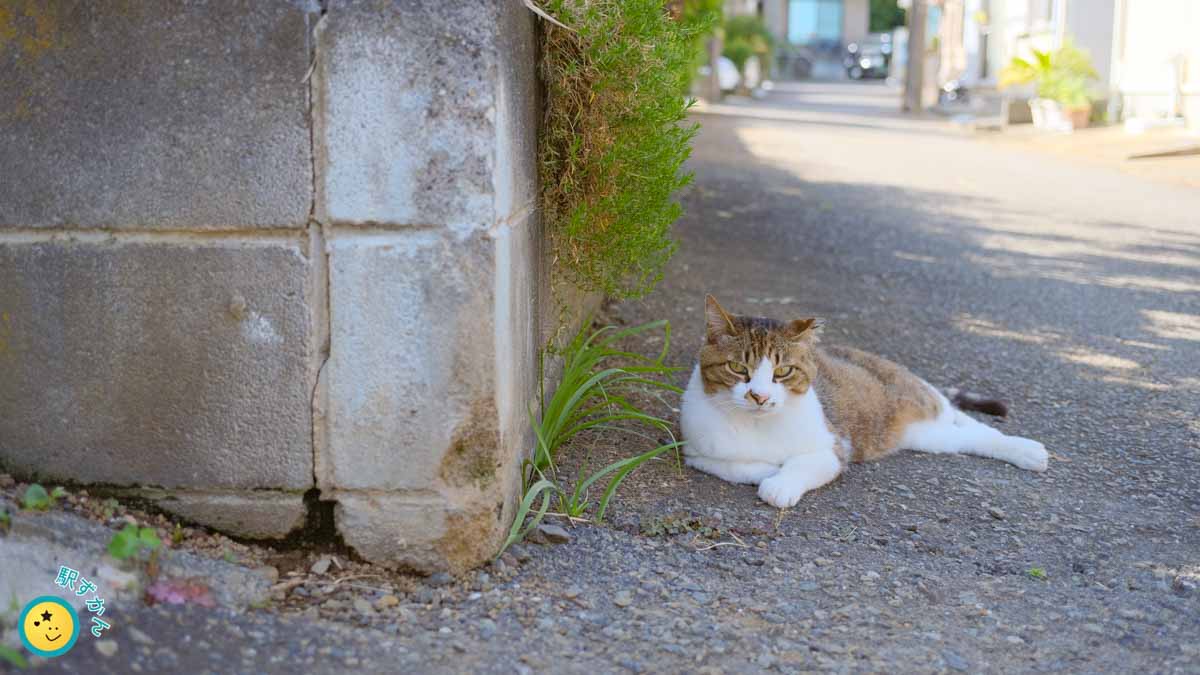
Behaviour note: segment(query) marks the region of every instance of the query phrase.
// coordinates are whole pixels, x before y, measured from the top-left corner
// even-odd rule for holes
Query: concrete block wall
[[[65,0],[9,0],[0,11],[0,91],[0,158],[0,466],[20,476],[131,488],[192,520],[250,537],[282,537],[302,526],[313,496],[332,503],[341,537],[367,559],[425,571],[464,569],[493,554],[513,514],[521,459],[531,446],[526,414],[536,397],[537,353],[553,310],[536,202],[537,90],[535,20],[519,2],[442,3],[435,0],[245,0],[107,4]]]

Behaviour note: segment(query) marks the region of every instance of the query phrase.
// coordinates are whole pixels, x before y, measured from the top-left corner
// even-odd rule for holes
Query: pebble
[[[376,603],[376,608],[380,609],[384,609],[396,606],[400,603],[398,596],[388,594],[381,597]]]
[[[152,645],[155,641],[147,634],[136,627],[131,625],[125,627],[125,630],[130,636],[133,641],[145,645]]]
[[[564,590],[563,597],[567,599],[574,599],[578,597],[582,593],[582,589],[578,586],[573,585]]]
[[[454,580],[452,576],[445,572],[438,572],[433,574],[426,579],[426,583],[434,587],[442,587],[451,584]]]
[[[488,640],[495,636],[497,629],[495,622],[489,618],[484,618],[478,622],[480,637],[485,640]]]
[[[565,529],[559,525],[547,524],[542,524],[537,527],[542,539],[547,543],[552,544],[560,544],[569,543],[572,539],[570,533]]]
[[[320,575],[326,574],[332,564],[332,559],[328,556],[322,556],[311,566],[310,571],[315,574]]]
[[[948,667],[954,670],[965,672],[969,670],[969,664],[964,658],[953,652],[947,650],[942,652],[943,659]]]
[[[1002,510],[997,507],[989,507],[988,510],[989,515],[998,520],[1006,520],[1006,513]]]
[[[95,641],[95,649],[102,655],[106,657],[113,657],[117,652],[119,647],[116,641],[109,639]]]
[[[356,597],[353,601],[354,610],[361,615],[368,616],[373,615],[375,612],[370,602],[361,597]]]
[[[633,601],[633,597],[631,591],[623,590],[625,591],[620,591],[615,595],[613,600],[614,604],[622,608],[630,606]]]

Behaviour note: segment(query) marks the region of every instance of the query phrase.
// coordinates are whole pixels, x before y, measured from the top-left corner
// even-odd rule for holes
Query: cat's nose
[[[746,396],[760,406],[764,405],[768,400],[769,396],[764,395],[760,395],[752,390],[748,390]]]

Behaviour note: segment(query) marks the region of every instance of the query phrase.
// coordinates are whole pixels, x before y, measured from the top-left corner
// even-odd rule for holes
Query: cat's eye
[[[738,375],[743,376],[748,376],[749,372],[748,368],[744,365],[739,363],[729,362],[726,364],[730,371]]]
[[[774,379],[778,380],[788,378],[795,370],[795,366],[785,366],[774,369]]]

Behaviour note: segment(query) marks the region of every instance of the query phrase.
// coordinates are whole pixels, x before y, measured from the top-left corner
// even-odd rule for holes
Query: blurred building
[[[998,73],[1013,56],[1029,56],[1032,49],[1051,50],[1069,40],[1089,52],[1099,77],[1096,89],[1112,120],[1135,118],[1149,120],[1183,119],[1192,128],[1200,128],[1200,0],[929,0],[931,49],[934,53],[939,84],[956,79],[975,89],[995,86]]]
[[[818,52],[839,52],[848,43],[862,40],[869,32],[869,0],[725,0],[725,16],[756,14],[762,17],[766,25],[775,37],[778,44],[809,48]]]

